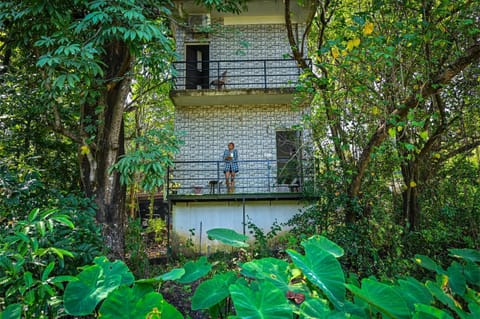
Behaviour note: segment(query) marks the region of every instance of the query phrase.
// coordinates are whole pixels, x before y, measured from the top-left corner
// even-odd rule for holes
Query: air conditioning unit
[[[191,28],[196,29],[209,26],[210,24],[210,14],[192,14],[188,16],[188,24]]]

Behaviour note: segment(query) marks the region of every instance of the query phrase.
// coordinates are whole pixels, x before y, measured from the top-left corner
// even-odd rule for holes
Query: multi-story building
[[[179,59],[176,63],[175,89],[170,94],[175,107],[175,129],[183,135],[184,143],[169,174],[168,196],[174,240],[196,235],[192,238],[201,250],[216,244],[206,239],[205,231],[212,228],[230,228],[248,234],[247,223],[251,222],[267,231],[274,222],[282,223],[298,213],[302,206],[303,190],[308,182],[309,174],[304,160],[306,156],[304,145],[310,134],[302,126],[302,117],[310,111],[308,103],[293,103],[295,88],[301,71],[292,58],[284,18],[284,3],[279,0],[264,1],[252,0],[248,2],[248,10],[237,15],[210,11],[203,7],[195,5],[195,1],[176,1],[176,5],[186,24],[175,27],[176,46]],[[223,154],[229,142],[233,142],[239,156],[239,172],[235,178],[234,192],[227,191],[223,170],[224,166]],[[308,9],[292,2],[292,19],[297,35],[302,33]]]

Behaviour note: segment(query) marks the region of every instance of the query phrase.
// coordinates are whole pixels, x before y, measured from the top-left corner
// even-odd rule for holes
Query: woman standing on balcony
[[[224,175],[225,173],[227,192],[230,193],[234,191],[234,179],[237,172],[239,171],[238,166],[238,152],[234,149],[235,147],[234,143],[230,142],[228,145],[228,149],[224,150],[223,158],[225,162]]]

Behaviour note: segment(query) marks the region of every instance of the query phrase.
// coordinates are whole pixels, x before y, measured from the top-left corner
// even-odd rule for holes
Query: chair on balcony
[[[212,80],[210,83],[210,87],[214,86],[217,89],[225,89],[225,86],[227,78],[227,71],[224,71],[216,80]]]
[[[220,189],[222,182],[223,181],[215,180],[210,180],[208,183],[210,191],[210,194],[215,194],[216,188],[218,191],[218,193],[220,193]]]

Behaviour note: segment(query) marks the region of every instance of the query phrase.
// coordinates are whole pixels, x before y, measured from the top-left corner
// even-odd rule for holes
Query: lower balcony
[[[176,161],[174,167],[169,169],[167,193],[168,199],[172,201],[227,200],[237,200],[248,199],[252,200],[277,199],[298,199],[303,198],[313,175],[309,171],[305,161],[293,160],[286,161],[270,160],[244,160],[238,161],[239,171],[235,177],[233,187],[227,187],[224,172],[224,161]]]

